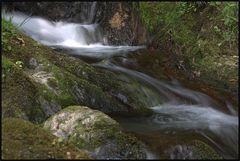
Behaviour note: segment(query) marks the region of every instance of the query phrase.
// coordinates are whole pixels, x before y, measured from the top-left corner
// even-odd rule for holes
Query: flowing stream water
[[[77,56],[83,59],[89,58],[94,61],[93,66],[106,70],[110,70],[127,77],[129,81],[136,80],[151,90],[157,91],[155,96],[138,99],[146,99],[146,108],[150,108],[153,112],[152,116],[142,117],[114,117],[122,126],[124,130],[133,133],[149,146],[148,153],[148,158],[161,158],[168,148],[175,146],[184,146],[186,140],[194,138],[202,140],[210,145],[225,158],[237,158],[238,154],[238,117],[234,109],[228,102],[224,108],[230,112],[228,113],[221,111],[216,102],[206,94],[186,88],[180,84],[177,80],[172,81],[156,79],[143,72],[138,71],[131,69],[126,66],[122,62],[131,62],[129,55],[134,55],[136,50],[141,54],[146,52],[143,46],[109,46],[105,37],[102,36],[100,27],[92,21],[94,13],[91,12],[86,18],[86,22],[81,24],[61,22],[52,22],[40,17],[30,17],[18,12],[14,12],[10,14],[5,12],[4,17],[7,19],[11,18],[12,23],[19,27],[19,29],[40,43],[58,50],[62,50],[66,53]],[[90,10],[96,10],[94,2]],[[145,91],[140,89],[140,92],[147,92]],[[155,97],[161,99],[155,99]]]

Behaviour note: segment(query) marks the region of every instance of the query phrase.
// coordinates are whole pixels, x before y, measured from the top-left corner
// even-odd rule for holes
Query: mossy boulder
[[[84,62],[78,58],[67,55],[57,52],[50,48],[37,43],[37,42],[16,30],[14,35],[10,37],[5,37],[6,41],[3,42],[3,58],[2,62],[3,66],[3,72],[2,76],[4,81],[2,83],[4,96],[3,97],[3,117],[17,117],[29,120],[32,122],[42,122],[55,113],[65,107],[71,105],[81,105],[86,106],[103,111],[104,113],[113,114],[134,115],[138,114],[143,115],[151,113],[149,111],[141,100],[141,98],[136,97],[132,91],[125,87],[125,82],[119,79],[116,73],[99,69],[98,69]],[[123,96],[127,98],[127,101],[121,97],[118,96]],[[4,33],[9,31],[3,28]],[[15,62],[21,62],[20,65]]]
[[[189,143],[190,144],[182,145],[176,145],[166,150],[165,152],[168,156],[166,157],[170,159],[223,159],[213,148],[204,142],[199,140],[194,140]]]
[[[46,130],[42,128],[27,121],[21,119],[15,118],[3,118],[2,121],[2,159],[91,159],[88,154],[78,149],[72,145],[66,142],[61,141],[55,136]]]
[[[193,151],[195,158],[204,159],[223,159],[212,147],[205,143],[199,140],[194,140],[193,139],[192,144],[194,147]]]
[[[126,134],[122,132],[118,123],[114,120],[105,114],[99,111],[90,109],[90,108],[82,106],[69,106],[51,117],[44,123],[44,128],[49,130],[55,135],[63,139],[67,140],[75,145],[79,148],[89,149],[92,153],[92,156],[98,159],[104,158],[113,159],[142,159],[146,158],[145,148],[144,144],[140,142],[134,137]]]

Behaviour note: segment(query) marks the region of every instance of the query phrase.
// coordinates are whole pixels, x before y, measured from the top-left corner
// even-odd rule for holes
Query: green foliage
[[[12,24],[12,18],[8,19],[10,20],[4,20],[6,19],[2,18],[1,22],[2,28],[2,32],[1,30],[2,34],[1,38],[2,42],[2,46],[5,47],[9,40],[10,39],[15,36],[16,36],[16,29]],[[11,46],[8,45],[6,49],[10,51],[11,50]]]
[[[210,5],[212,5],[217,8],[220,13],[219,17],[216,18],[220,18],[224,25],[223,28],[223,36],[222,34],[223,41],[219,44],[228,43],[230,47],[234,42],[236,42],[238,38],[237,39],[238,27],[238,3],[234,2],[223,2],[223,4],[221,7],[219,3],[217,6],[216,1],[214,6],[214,2],[208,2],[213,4]]]
[[[181,25],[183,22],[183,18],[187,19],[191,19],[193,17],[182,17],[186,14],[192,10],[194,10],[194,7],[186,2],[179,3],[167,2],[141,2],[140,5],[140,10],[141,16],[149,31],[158,38],[160,36],[163,38],[168,39],[169,37],[173,37],[175,41],[179,43],[177,44],[190,44],[195,38],[195,34],[194,36],[191,32],[191,28],[192,28],[191,24],[187,25]],[[160,32],[162,35],[159,35]]]
[[[149,31],[155,35],[159,33],[163,34],[162,36],[166,35],[166,34],[170,36],[179,44],[185,45],[194,44],[194,39],[196,43],[196,37],[202,36],[201,33],[199,35],[194,28],[199,28],[199,30],[210,22],[212,26],[209,30],[213,30],[213,35],[212,39],[218,38],[219,42],[216,43],[216,45],[220,46],[225,43],[225,45],[227,44],[231,47],[236,45],[238,32],[238,2],[174,2],[140,2],[140,14]],[[200,24],[196,21],[202,21]],[[213,10],[213,14],[211,13]]]
[[[237,55],[238,37],[238,2],[140,2],[139,9],[141,17],[152,37],[153,44],[158,44],[164,48],[166,46],[181,59],[183,59],[187,69],[194,71],[198,70],[202,73],[207,73],[218,79],[230,79],[230,77],[236,77],[236,73],[234,74],[236,67],[236,65],[229,66],[229,64],[233,64],[237,61],[233,59],[232,63],[226,64],[223,62],[226,60],[219,59],[223,55],[227,55],[229,60],[231,59],[233,55]],[[219,70],[219,66],[215,65],[215,61],[223,65],[220,68],[224,70]]]
[[[9,41],[10,40],[17,37],[17,31],[20,27],[26,23],[29,18],[24,19],[21,23],[16,26],[15,27],[12,23],[12,18],[14,17],[10,17],[9,19],[2,18],[1,23],[2,28],[1,29],[2,35],[1,37],[3,49],[10,52],[12,50],[12,46],[8,45],[10,44]],[[5,14],[4,11],[3,14]]]
[[[13,63],[8,59],[6,57],[2,56],[2,68],[4,72],[7,71],[5,72],[10,72],[14,65],[14,63]]]
[[[20,119],[11,117],[2,119],[2,128],[3,132],[2,137],[2,159],[11,160],[11,159],[15,160],[36,159],[69,159],[69,155],[66,154],[70,153],[71,154],[70,158],[75,159],[90,159],[90,157],[84,152],[78,149],[71,144],[65,141],[59,141],[57,137],[53,135],[48,131],[42,128],[37,125],[25,120]]]
[[[141,2],[140,5],[140,10],[141,16],[146,25],[149,30],[153,32],[160,25],[165,24],[166,28],[174,22],[177,18],[177,16],[173,15],[173,12],[168,12],[169,10],[173,10],[177,7],[175,5],[171,5],[171,3],[169,2],[164,2],[160,3],[156,2]]]

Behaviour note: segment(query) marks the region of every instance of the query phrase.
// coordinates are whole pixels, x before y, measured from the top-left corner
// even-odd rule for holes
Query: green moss
[[[10,71],[11,69],[14,65],[15,64],[4,56],[2,56],[2,68],[5,70]]]
[[[232,56],[237,56],[238,45],[237,46],[238,34],[237,26],[238,18],[238,2],[226,2],[220,3],[216,2],[175,2],[177,3],[169,2],[140,2],[140,14],[146,26],[152,35],[153,40],[150,46],[156,47],[174,54],[170,57],[178,61],[182,60],[187,74],[192,75],[197,71],[201,73],[199,77],[200,80],[205,81],[209,84],[223,88],[228,88],[229,91],[237,93],[237,72],[238,68],[237,63],[237,57],[229,64],[226,64],[221,58],[226,54],[228,60],[232,60]],[[223,64],[220,66],[216,64]]]
[[[145,147],[143,143],[138,140],[137,139],[137,138],[129,134],[124,133],[120,131],[115,133],[114,137],[112,137],[112,142],[114,142],[118,148],[121,155],[124,155],[126,158],[131,159],[142,159],[147,157],[145,151]]]
[[[32,100],[30,105],[26,109],[30,108],[38,114],[40,113],[40,102],[38,102],[39,97],[43,97],[47,102],[54,102],[63,107],[74,104],[78,104],[100,109],[105,112],[110,113],[124,113],[128,115],[143,114],[148,110],[133,96],[131,96],[131,91],[124,87],[123,82],[119,81],[117,75],[111,72],[97,69],[76,58],[56,52],[49,48],[41,45],[36,45],[35,41],[21,33],[16,32],[16,37],[9,39],[7,43],[12,46],[11,52],[4,50],[3,55],[12,62],[23,61],[24,66],[19,69],[24,76],[20,75],[15,77],[24,77],[31,85],[33,96],[29,98],[34,97],[35,101]],[[42,84],[33,79],[32,74],[36,73],[41,71],[50,73],[54,76],[48,80],[46,84]],[[129,97],[130,103],[126,104],[118,99],[116,96],[112,94],[113,90],[117,92],[122,92]],[[33,58],[39,63],[35,69],[31,68],[29,62]],[[24,40],[24,46],[19,43],[19,39]],[[12,96],[8,95],[9,105],[10,107],[10,99]],[[8,87],[11,87],[12,83],[7,82]],[[24,108],[26,107],[19,103],[19,107]],[[14,92],[8,92],[14,95]],[[31,117],[36,118],[33,114]],[[43,111],[41,116],[44,116]],[[34,102],[36,103],[33,108]],[[1,76],[5,78],[5,75]],[[29,91],[27,90],[23,92]]]
[[[28,119],[35,122],[40,122],[44,120],[45,118],[43,112],[41,111],[39,103],[37,101],[37,96],[38,98],[37,92],[34,86],[22,70],[15,65],[14,64],[10,59],[4,58],[3,60],[3,64],[4,68],[2,70],[4,71],[5,77],[2,86],[3,86],[2,90],[3,96],[2,102],[3,116],[22,117],[25,119]],[[9,68],[9,64],[10,64],[11,70],[7,71],[6,73],[5,69],[5,67]]]
[[[103,145],[109,140],[116,137],[115,136],[119,131],[119,126],[117,125],[109,124],[109,120],[106,120],[106,117],[105,119],[101,119],[94,123],[93,126],[89,127],[86,127],[88,126],[82,124],[81,121],[79,121],[77,126],[76,126],[74,131],[75,131],[74,135],[70,135],[72,136],[67,139],[78,147],[91,150]],[[89,135],[93,135],[93,137],[87,139],[87,138],[84,139],[80,136],[78,135],[84,135],[82,134],[86,135],[91,134]]]
[[[121,155],[125,158],[146,158],[145,153],[143,149],[144,147],[142,143],[138,141],[135,137],[129,135],[122,132],[118,123],[101,112],[99,111],[90,109],[86,107],[76,106],[69,106],[50,118],[46,121],[44,127],[49,130],[56,134],[55,127],[56,129],[56,125],[60,125],[57,129],[61,128],[60,133],[65,129],[67,132],[63,134],[67,136],[66,140],[72,143],[79,148],[89,149],[89,151],[93,151],[97,148],[101,147],[107,148],[109,147],[103,147],[110,142],[116,146],[117,151],[113,152],[116,153],[121,152]],[[68,127],[74,125],[74,129],[70,130],[63,127]],[[62,113],[65,113],[64,117],[62,117]],[[68,121],[70,117],[71,121]],[[62,137],[61,133],[59,137]]]
[[[1,40],[3,41],[1,41],[3,48],[1,48],[5,51],[10,51],[12,50],[12,46],[9,44],[8,43],[9,39],[10,39],[16,36],[16,28],[12,25],[11,20],[6,20],[2,18],[1,21]]]
[[[58,115],[62,113],[79,113],[83,117],[72,124],[77,125],[75,126],[73,132],[68,136],[67,140],[75,145],[79,148],[83,148],[85,149],[92,150],[104,144],[109,139],[114,138],[114,137],[119,131],[119,124],[110,118],[105,116],[105,114],[104,114],[99,111],[90,109],[85,107],[77,106],[68,106],[54,115],[47,120],[50,121],[45,123],[45,128],[49,130],[51,130],[50,124],[51,124],[51,120]],[[59,124],[64,124],[67,119],[68,121],[68,118],[66,118],[62,120],[60,118]],[[89,118],[92,122],[87,123]],[[85,123],[82,123],[84,119]]]
[[[57,80],[53,78],[49,78],[47,81],[47,83],[50,87],[54,89],[58,88],[58,84]]]
[[[111,105],[114,104],[111,100],[113,100],[105,93],[104,93],[102,89],[94,84],[86,80],[76,76],[54,65],[53,65],[51,70],[54,74],[55,78],[58,80],[59,84],[59,88],[62,93],[57,98],[59,102],[63,103],[63,106],[68,106],[72,104],[76,104],[79,103],[79,104],[97,108],[101,107],[105,107],[112,108]],[[75,93],[77,92],[81,92],[82,98],[78,97],[78,95],[76,95],[81,93]],[[91,101],[92,99],[93,97],[95,101]]]
[[[194,140],[192,144],[193,144],[194,148],[193,152],[196,158],[201,159],[223,159],[217,152],[208,145],[207,144],[203,142],[198,140]]]
[[[77,149],[72,145],[67,143],[68,142],[63,142],[59,143],[57,138],[51,134],[47,131],[29,122],[20,119],[12,118],[5,118],[2,122],[2,128],[3,132],[2,139],[2,159],[91,159],[88,155],[81,151]]]

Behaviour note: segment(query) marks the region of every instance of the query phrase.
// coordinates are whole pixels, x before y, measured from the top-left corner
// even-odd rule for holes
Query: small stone
[[[71,159],[71,153],[69,152],[67,152],[67,159]]]
[[[52,143],[54,146],[56,143],[55,139]]]
[[[20,45],[21,44],[23,46],[25,46],[25,43],[23,39],[21,38],[17,38],[17,39]]]
[[[33,69],[35,69],[38,65],[37,60],[34,58],[30,58],[29,63],[29,67]]]
[[[63,142],[63,138],[58,138],[58,142],[61,143]]]
[[[201,73],[200,71],[195,71],[193,72],[196,77],[200,77]]]

